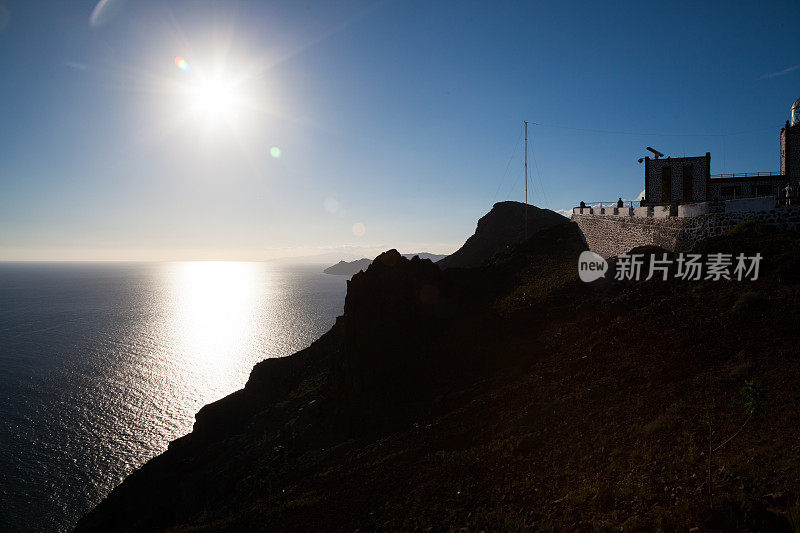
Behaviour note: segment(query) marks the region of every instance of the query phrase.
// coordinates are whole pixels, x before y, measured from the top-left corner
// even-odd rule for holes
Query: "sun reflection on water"
[[[174,301],[176,314],[174,323],[181,345],[207,362],[213,362],[231,355],[238,350],[247,334],[252,332],[259,285],[259,271],[251,263],[191,262],[178,265],[176,271]]]
[[[6,530],[4,518],[26,530],[70,530],[77,520],[132,471],[166,449],[169,442],[190,432],[199,409],[243,387],[254,365],[265,358],[286,356],[306,347],[328,329],[342,310],[346,287],[343,277],[324,274],[320,265],[286,265],[270,263],[187,262],[175,263],[88,265],[0,265],[0,273],[17,292],[0,285],[0,312],[8,322],[0,333],[0,351],[14,354],[0,393],[7,401],[0,403],[0,419],[17,425],[0,424],[0,439],[7,454],[0,454],[0,486],[29,487],[3,496],[13,510],[0,515],[0,530]]]
[[[256,263],[236,262],[187,262],[174,264],[170,272],[170,293],[165,295],[164,303],[170,329],[171,345],[185,368],[191,369],[188,374],[174,375],[173,379],[181,381],[206,401],[210,401],[241,386],[243,355],[256,348],[252,345],[261,324],[262,308],[261,303],[269,284],[268,273]]]

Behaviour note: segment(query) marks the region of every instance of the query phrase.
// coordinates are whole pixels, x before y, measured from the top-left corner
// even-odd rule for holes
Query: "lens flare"
[[[358,237],[362,237],[365,233],[366,229],[364,224],[360,222],[353,224],[352,230],[353,234]]]
[[[120,11],[124,3],[124,0],[100,0],[95,6],[90,16],[89,22],[91,27],[95,28],[99,28],[103,26],[115,17]]]
[[[277,159],[281,157],[281,150],[278,146],[275,146],[271,147],[269,152],[272,157]]]
[[[332,214],[338,212],[340,206],[339,201],[333,197],[329,197],[324,200],[323,205],[326,211]]]
[[[177,56],[174,60],[175,65],[180,69],[185,72],[189,73],[191,69],[187,61],[183,58],[179,56]]]

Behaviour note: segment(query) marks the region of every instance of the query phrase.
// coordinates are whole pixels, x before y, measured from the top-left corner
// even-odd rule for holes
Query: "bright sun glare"
[[[196,86],[192,88],[191,101],[192,110],[200,116],[207,119],[230,118],[235,114],[238,102],[238,98],[233,86],[220,80],[207,80],[199,82]]]
[[[183,94],[187,97],[190,111],[196,116],[209,121],[215,121],[219,119],[229,120],[235,116],[238,109],[242,104],[242,96],[239,84],[232,81],[230,76],[219,70],[215,72],[204,72],[202,68],[198,70],[193,69],[187,60],[180,55],[174,58],[174,65],[182,71],[183,80],[179,85]]]

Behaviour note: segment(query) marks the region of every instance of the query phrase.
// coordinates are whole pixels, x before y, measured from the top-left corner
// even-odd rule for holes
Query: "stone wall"
[[[573,214],[572,221],[577,223],[590,249],[605,258],[625,253],[638,246],[653,245],[677,252],[689,250],[694,244],[706,238],[723,234],[742,222],[752,220],[785,230],[800,231],[800,206],[793,206],[761,211],[741,211],[725,213],[711,213],[698,216],[681,218],[675,217],[662,218],[577,214]]]
[[[637,246],[652,245],[657,245],[670,250],[675,250],[681,237],[682,227],[679,222],[687,219],[642,217],[627,217],[595,215],[573,215],[572,220],[577,223],[585,239],[589,249],[606,258],[624,253]]]

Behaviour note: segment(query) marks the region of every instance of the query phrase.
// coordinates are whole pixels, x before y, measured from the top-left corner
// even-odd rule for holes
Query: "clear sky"
[[[615,3],[418,1],[372,2],[236,2],[120,0],[0,0],[0,259],[254,259],[348,251],[362,257],[393,246],[403,251],[452,252],[474,230],[475,222],[498,200],[523,198],[521,120],[530,120],[531,191],[534,204],[558,210],[580,202],[634,198],[643,188],[643,167],[636,162],[648,144],[671,156],[712,154],[712,173],[779,170],[779,131],[800,91],[800,5],[796,2]]]

